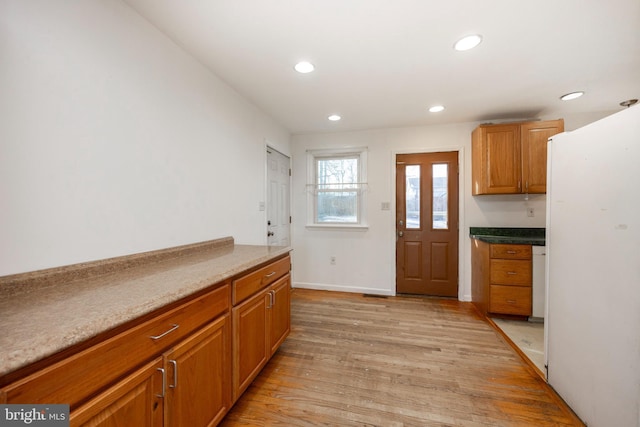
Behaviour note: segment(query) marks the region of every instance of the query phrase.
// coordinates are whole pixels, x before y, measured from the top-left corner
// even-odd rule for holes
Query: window
[[[341,227],[366,228],[365,213],[366,165],[366,149],[334,150],[318,150],[308,151],[308,226],[327,227]]]

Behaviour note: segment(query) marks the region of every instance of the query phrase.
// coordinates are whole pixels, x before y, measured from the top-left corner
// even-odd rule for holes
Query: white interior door
[[[290,246],[290,158],[268,146],[267,149],[267,243],[271,246]]]

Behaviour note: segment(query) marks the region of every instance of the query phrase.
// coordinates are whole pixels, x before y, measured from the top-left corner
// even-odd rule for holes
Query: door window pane
[[[421,172],[420,165],[407,165],[405,168],[406,186],[405,184],[406,216],[406,229],[420,229],[420,180]]]
[[[432,229],[448,229],[448,164],[432,164],[432,180],[433,184],[432,193]]]

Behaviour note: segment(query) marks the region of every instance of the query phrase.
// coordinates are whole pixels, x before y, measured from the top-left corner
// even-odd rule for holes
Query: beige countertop
[[[258,265],[288,253],[292,249],[285,247],[235,245],[231,237],[165,250],[31,273],[0,277],[0,321],[3,331],[0,335],[0,376],[32,363],[197,292]]]

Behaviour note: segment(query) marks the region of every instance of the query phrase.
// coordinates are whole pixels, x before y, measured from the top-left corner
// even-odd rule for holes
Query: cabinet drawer
[[[513,260],[491,259],[490,264],[490,283],[493,284],[512,285],[531,286],[532,282],[532,265],[531,261],[525,260]]]
[[[286,274],[290,271],[290,256],[285,257],[240,278],[233,281],[233,305],[236,305]]]
[[[221,314],[229,312],[230,288],[227,284],[140,324],[13,383],[2,389],[6,394],[7,403],[68,403],[72,409],[82,402],[124,375],[160,353],[198,328]]]
[[[525,259],[529,260],[532,259],[532,250],[531,245],[515,244],[516,245],[506,244],[491,244],[490,249],[490,258],[513,259]]]
[[[526,287],[510,286],[490,285],[489,312],[496,313],[528,316],[531,315],[532,298],[531,293],[531,287]]]

